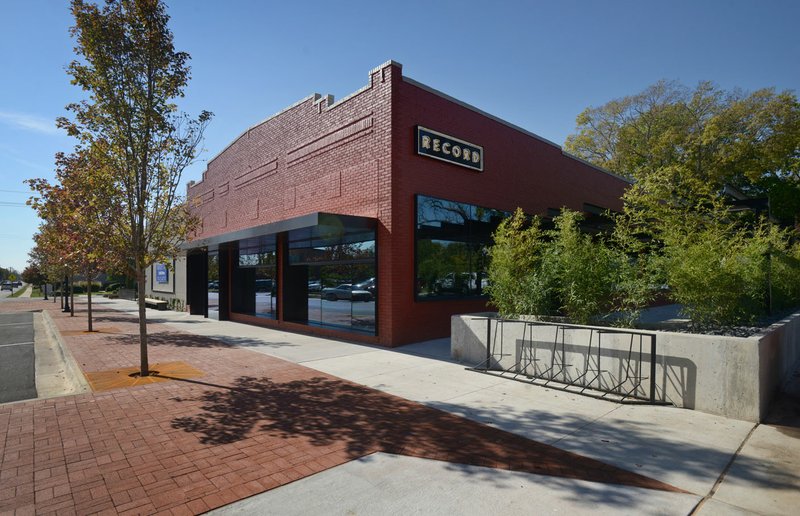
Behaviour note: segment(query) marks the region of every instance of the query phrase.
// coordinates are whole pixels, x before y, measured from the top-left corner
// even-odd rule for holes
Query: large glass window
[[[375,230],[344,225],[318,226],[289,232],[289,275],[296,282],[294,291],[285,295],[299,297],[301,288],[305,287],[304,295],[307,303],[307,313],[296,312],[295,319],[306,318],[302,322],[315,325],[371,334],[376,334],[376,311],[377,287],[375,263]]]
[[[234,264],[233,277],[234,275],[232,298],[233,303],[232,310],[237,313],[275,319],[278,315],[278,284],[276,242],[274,234],[262,237],[240,241],[237,256]]]
[[[416,295],[421,299],[483,296],[487,284],[488,248],[492,243],[491,235],[499,223],[509,213],[469,204],[418,195],[415,243]]]

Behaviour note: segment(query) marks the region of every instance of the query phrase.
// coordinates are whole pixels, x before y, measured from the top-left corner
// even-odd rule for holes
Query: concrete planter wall
[[[591,373],[585,376],[591,387],[607,389],[618,386],[623,390],[633,390],[639,396],[650,397],[650,379],[637,386],[635,377],[650,377],[650,336],[656,336],[655,400],[672,403],[677,406],[749,421],[762,420],[777,389],[789,376],[800,361],[800,311],[766,329],[764,333],[747,338],[728,337],[668,332],[631,330],[646,335],[599,334],[596,327],[574,327],[557,334],[553,327],[529,325],[522,322],[502,322],[490,318],[493,314],[476,314],[453,316],[451,322],[451,354],[453,358],[470,366],[487,364],[487,327],[490,323],[491,357],[489,364],[490,369],[510,369],[516,372],[542,374],[555,364],[565,364],[559,373],[563,379],[576,380],[588,369]],[[598,334],[601,341],[601,352],[597,353]],[[593,353],[587,354],[590,337]],[[627,359],[632,344],[633,360]],[[640,343],[643,352],[640,359],[638,353]]]

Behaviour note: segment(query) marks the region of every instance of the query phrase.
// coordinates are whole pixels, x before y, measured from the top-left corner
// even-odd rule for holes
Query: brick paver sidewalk
[[[179,514],[200,513],[378,451],[467,464],[672,491],[679,490],[661,482],[297,365],[289,362],[199,336],[177,332],[161,324],[150,323],[150,363],[181,361],[206,374],[199,377],[74,396],[0,405],[0,513],[166,513]],[[128,315],[103,308],[96,313],[95,325],[99,332],[86,334],[85,305],[80,302],[74,319],[54,309],[53,304],[37,300],[0,303],[0,312],[49,309],[72,354],[86,373],[138,365],[139,346],[136,321]]]

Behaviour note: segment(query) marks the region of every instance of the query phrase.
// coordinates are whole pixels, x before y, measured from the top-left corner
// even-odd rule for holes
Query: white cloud
[[[0,122],[17,128],[47,134],[56,134],[60,132],[55,124],[55,120],[46,118],[31,114],[0,111]]]

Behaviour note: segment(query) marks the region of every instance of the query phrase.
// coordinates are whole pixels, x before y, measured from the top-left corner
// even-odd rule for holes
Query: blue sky
[[[403,63],[404,74],[560,144],[574,129],[575,116],[585,108],[636,92],[664,77],[690,85],[709,79],[722,87],[800,89],[800,40],[797,36],[800,2],[794,0],[594,1],[590,0],[461,2],[439,1],[394,1],[280,2],[247,0],[175,0],[167,1],[177,48],[190,53],[193,78],[180,107],[193,115],[206,108],[216,114],[207,132],[202,159],[185,172],[184,182],[199,178],[208,160],[248,127],[314,92],[342,97],[366,84],[368,70],[390,59]],[[81,92],[70,84],[63,67],[73,58],[68,0],[0,0],[4,22],[0,37],[0,235],[0,266],[23,269],[39,221],[31,209],[22,205],[28,196],[24,178],[53,176],[53,155],[59,151],[69,151],[75,143],[55,128],[53,119],[66,113],[63,106],[80,98]]]

